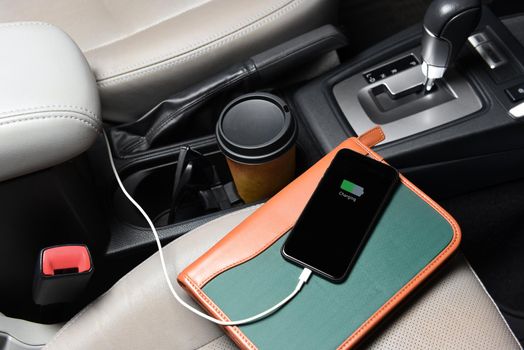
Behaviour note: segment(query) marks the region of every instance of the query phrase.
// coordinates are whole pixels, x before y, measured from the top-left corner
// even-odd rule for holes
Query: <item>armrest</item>
[[[74,42],[63,32],[54,26],[37,22],[0,23],[0,181],[5,180],[52,166],[73,158],[90,147],[101,130],[100,105],[96,82],[84,56]]]

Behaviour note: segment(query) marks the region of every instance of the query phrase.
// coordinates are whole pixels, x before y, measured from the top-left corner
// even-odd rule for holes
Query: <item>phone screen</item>
[[[282,253],[285,258],[301,266],[307,267],[318,274],[335,282],[339,282],[345,278],[357,257],[382,209],[389,199],[395,186],[398,182],[398,173],[394,168],[347,149],[342,149],[336,155],[317,187],[287,239],[282,249]]]

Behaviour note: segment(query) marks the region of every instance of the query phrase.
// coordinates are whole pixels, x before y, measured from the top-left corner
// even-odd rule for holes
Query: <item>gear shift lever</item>
[[[480,0],[434,0],[430,5],[425,14],[424,21],[424,31],[422,41],[422,71],[426,78],[425,83],[425,90],[430,92],[436,79],[442,78],[447,68],[454,59],[462,47],[467,38],[476,27],[480,19],[481,9]]]

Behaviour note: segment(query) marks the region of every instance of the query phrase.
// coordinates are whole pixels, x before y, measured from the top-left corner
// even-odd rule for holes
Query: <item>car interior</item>
[[[119,187],[112,165],[130,196],[144,209],[159,235],[168,273],[181,297],[196,308],[197,304],[175,281],[178,275],[283,188],[345,140],[379,126],[386,137],[372,149],[452,215],[460,226],[462,237],[459,250],[376,327],[356,347],[374,349],[521,349],[524,342],[524,165],[524,29],[524,2],[505,0],[268,0],[264,1],[210,0],[148,1],[0,0],[0,311],[0,349],[238,349],[223,329],[189,312],[173,299],[162,274],[155,237],[147,220]]]

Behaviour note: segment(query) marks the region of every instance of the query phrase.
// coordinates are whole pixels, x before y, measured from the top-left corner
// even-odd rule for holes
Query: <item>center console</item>
[[[300,116],[309,137],[322,152],[327,152],[347,137],[360,134],[377,125],[381,126],[387,137],[376,149],[385,158],[433,196],[440,198],[455,195],[524,176],[524,167],[521,160],[524,155],[523,125],[519,120],[519,87],[524,81],[524,48],[500,20],[484,6],[479,23],[472,33],[466,33],[467,40],[441,80],[436,78],[434,87],[428,92],[424,87],[428,80],[425,75],[422,42],[425,27],[417,25],[393,36],[363,52],[333,71],[296,90],[292,95],[294,108]]]
[[[126,187],[152,217],[162,239],[168,241],[214,218],[247,205],[232,192],[231,167],[215,137],[216,120],[226,105],[241,94],[257,91],[269,91],[283,98],[297,122],[297,174],[349,137],[359,135],[378,125],[385,131],[386,139],[376,147],[377,151],[418,185],[435,198],[444,198],[524,176],[524,165],[520,160],[524,155],[523,124],[511,112],[517,106],[520,92],[517,87],[524,82],[524,48],[500,20],[490,10],[479,6],[475,19],[466,16],[461,25],[456,25],[457,13],[469,13],[469,8],[460,8],[447,17],[425,19],[424,26],[417,25],[395,35],[305,83],[283,85],[285,71],[298,71],[292,68],[309,56],[318,57],[345,44],[339,33],[331,28],[322,28],[275,48],[177,95],[162,103],[135,123],[112,128],[110,132],[118,170]],[[152,246],[152,239],[141,216],[114,186],[103,191],[113,195],[109,200],[112,220],[106,252],[107,256],[119,256],[133,250]],[[180,203],[176,201],[177,168],[187,168],[179,153],[187,146],[203,155],[202,161],[193,162],[194,173],[200,172],[198,163],[211,165],[214,174],[212,182],[195,178],[187,184],[192,188]],[[448,27],[450,22],[463,29],[460,36],[441,30],[434,39],[427,39],[427,28]],[[436,59],[444,50],[430,41],[445,38],[455,45],[447,50],[448,61]],[[260,184],[249,176],[249,188],[255,188],[250,182]],[[432,71],[432,66],[442,73],[442,77]],[[193,135],[181,132],[190,129]]]

